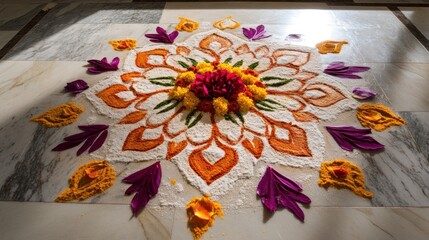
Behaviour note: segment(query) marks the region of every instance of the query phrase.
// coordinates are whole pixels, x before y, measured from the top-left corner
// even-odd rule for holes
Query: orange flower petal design
[[[37,122],[46,127],[59,127],[63,126],[68,125],[76,121],[84,110],[83,108],[76,105],[72,102],[66,104],[62,104],[50,109],[46,112],[42,114],[31,119],[31,121]]]
[[[137,40],[133,39],[126,39],[122,40],[115,40],[109,41],[109,45],[110,44],[113,46],[114,50],[120,51],[125,50],[130,50],[136,48],[136,46]]]
[[[238,154],[234,149],[227,146],[223,144],[216,140],[217,146],[222,149],[225,153],[224,157],[218,160],[216,163],[212,164],[206,160],[202,152],[210,146],[210,144],[203,147],[195,150],[190,154],[189,159],[189,163],[192,169],[208,184],[210,184],[221,177],[228,173],[238,162]]]
[[[330,162],[323,162],[320,169],[320,178],[318,181],[319,186],[327,188],[331,186],[338,188],[348,188],[356,194],[362,197],[368,198],[372,198],[372,193],[366,190],[364,178],[362,171],[360,167],[346,160],[334,160]],[[341,172],[344,172],[340,174],[339,169],[342,169]],[[343,173],[347,172],[347,174]]]
[[[182,46],[178,46],[176,50],[176,54],[180,55],[184,54],[182,55],[189,55],[191,51],[189,48]]]
[[[129,91],[128,87],[124,85],[120,84],[116,84],[107,88],[96,94],[96,96],[103,100],[107,105],[113,108],[116,108],[121,109],[126,108],[136,100],[138,98],[135,98],[131,100],[124,100],[115,94],[117,94],[121,92]]]
[[[112,167],[105,161],[100,161],[94,160],[90,162],[79,167],[75,172],[69,179],[69,187],[65,191],[58,195],[55,201],[58,202],[63,202],[77,200],[81,201],[86,199],[94,195],[102,192],[112,186],[114,182],[116,177],[116,173]]]
[[[197,22],[193,20],[187,18],[181,17],[179,17],[180,21],[176,26],[175,29],[179,31],[184,31],[191,32],[199,28],[200,24]]]
[[[252,142],[248,139],[246,138],[242,143],[243,147],[247,150],[252,154],[258,159],[261,157],[263,149],[264,149],[264,145],[262,141],[259,137],[254,137]]]
[[[230,48],[233,44],[234,43],[230,40],[217,34],[212,34],[208,36],[200,41],[199,45],[202,49],[207,50],[212,53],[216,55],[217,55],[217,51],[221,51]],[[220,44],[219,49],[212,49],[211,44],[215,42]]]
[[[306,132],[301,128],[295,125],[288,123],[271,120],[270,122],[275,126],[272,130],[271,134],[268,139],[269,143],[276,151],[290,154],[296,156],[307,157],[311,157],[312,153],[308,147],[307,137],[306,136]],[[276,137],[276,128],[282,128],[289,131],[289,140],[280,139]]]
[[[159,138],[155,139],[151,139],[145,140],[142,139],[144,132],[147,128],[143,126],[142,126],[130,132],[127,137],[122,148],[123,151],[129,150],[138,151],[147,151],[157,147],[157,146],[161,145],[164,141],[164,136],[161,134]]]
[[[169,53],[169,51],[164,49],[156,49],[152,50],[143,52],[138,52],[136,58],[136,65],[141,68],[146,68],[158,66],[167,66],[165,62],[166,60],[166,58]],[[163,58],[163,62],[164,63],[155,65],[150,63],[149,64],[149,60],[151,55],[160,56]]]
[[[391,126],[401,126],[407,122],[399,116],[393,113],[390,109],[385,106],[381,104],[371,104],[367,103],[360,106],[359,105],[356,115],[361,124],[365,127],[369,127],[377,131],[382,131]]]
[[[132,81],[134,79],[132,78],[143,77],[141,73],[139,72],[130,72],[128,73],[123,74],[122,73],[121,78],[124,83],[128,83]]]
[[[348,44],[348,42],[346,41],[334,41],[328,40],[326,41],[321,42],[317,44],[316,45],[316,46],[321,54],[334,53],[340,53],[343,44]]]
[[[314,83],[316,84],[311,84],[306,87],[303,91],[303,96],[302,97],[308,102],[313,105],[320,107],[328,107],[346,98],[340,91],[326,84],[320,83]],[[320,93],[323,95],[321,96],[317,96],[307,95],[305,94],[310,92],[309,91],[313,92]]]
[[[169,160],[178,154],[185,149],[188,144],[189,143],[185,140],[182,141],[177,143],[172,141],[168,142],[168,147],[167,152],[166,159]]]
[[[142,120],[143,120],[146,115],[146,111],[141,110],[137,110],[139,111],[132,112],[128,114],[123,118],[122,118],[118,124],[131,124],[136,123]]]
[[[232,16],[229,16],[225,18],[215,22],[213,24],[214,27],[220,29],[220,30],[224,30],[228,28],[230,29],[234,29],[240,26],[240,23],[232,18]]]
[[[204,234],[214,223],[216,216],[223,218],[223,213],[221,204],[217,202],[213,201],[207,196],[203,196],[202,198],[196,197],[190,200],[186,207],[188,218],[188,225],[190,229],[195,240],[200,239]]]
[[[317,121],[320,119],[313,114],[308,112],[292,112],[293,116],[297,121],[302,122],[308,122]]]
[[[281,49],[277,49],[279,50],[274,51],[272,55],[276,61],[278,66],[286,66],[287,64],[282,64],[278,63],[279,59],[284,56],[287,56],[295,58],[294,59],[294,60],[289,62],[288,64],[291,64],[295,66],[301,66],[305,64],[309,61],[310,57],[310,53],[306,52],[296,51],[298,50]]]

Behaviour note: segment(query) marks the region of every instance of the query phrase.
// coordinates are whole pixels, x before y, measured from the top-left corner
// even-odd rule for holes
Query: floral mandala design
[[[175,162],[188,181],[201,190],[216,196],[226,193],[237,179],[254,175],[254,163],[261,161],[299,167],[318,167],[323,159],[325,141],[317,127],[317,121],[333,118],[336,114],[355,107],[355,102],[347,91],[339,83],[320,75],[318,52],[312,48],[274,43],[267,45],[247,41],[217,30],[192,35],[184,42],[172,45],[154,44],[132,51],[127,58],[121,73],[103,80],[87,92],[87,96],[100,113],[119,120],[112,128],[108,143],[101,152],[108,161],[143,161],[164,159]]]

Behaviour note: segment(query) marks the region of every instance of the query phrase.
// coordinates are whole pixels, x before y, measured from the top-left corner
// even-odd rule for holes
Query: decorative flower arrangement
[[[246,70],[241,67],[242,61],[230,66],[229,61],[221,63],[216,61],[212,62],[202,62],[198,63],[194,62],[194,65],[189,67],[186,72],[178,74],[175,80],[174,86],[169,93],[170,98],[181,101],[187,110],[214,113],[219,116],[226,116],[231,113],[238,115],[246,112],[253,107],[255,103],[265,99],[267,93],[265,84],[260,81],[256,72],[249,66]]]

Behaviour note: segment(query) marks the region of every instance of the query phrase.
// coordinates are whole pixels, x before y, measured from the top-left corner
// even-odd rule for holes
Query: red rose
[[[219,61],[213,61],[211,64],[215,67],[217,67],[219,65]]]
[[[254,85],[261,88],[266,88],[265,84],[259,81],[254,84]]]
[[[244,70],[242,71],[246,74],[249,74],[253,76],[258,77],[258,73],[256,71],[249,69]]]
[[[231,112],[238,112],[240,107],[238,103],[239,102],[233,101],[231,102],[229,102],[228,107],[228,111]]]
[[[197,109],[203,112],[209,112],[213,113],[214,111],[214,109],[211,101],[207,100],[203,100],[201,101],[200,101],[197,107]]]
[[[249,91],[245,91],[244,94],[248,97],[253,99],[253,94]]]
[[[188,85],[188,84],[185,80],[181,79],[178,79],[177,81],[176,79],[175,86],[183,87],[187,87]]]
[[[187,71],[191,71],[195,73],[197,72],[197,70],[195,66],[190,66],[187,70]]]

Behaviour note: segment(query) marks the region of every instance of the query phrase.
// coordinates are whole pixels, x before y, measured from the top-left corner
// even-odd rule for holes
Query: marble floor
[[[271,215],[265,211],[251,186],[258,184],[259,176],[238,180],[237,187],[217,200],[224,206],[225,218],[217,221],[202,239],[409,239],[418,240],[429,239],[429,22],[427,1],[402,1],[421,5],[382,6],[383,2],[392,4],[398,1],[378,1],[379,5],[293,2],[189,2],[185,1],[163,2],[112,0],[71,1],[67,0],[0,0],[0,48],[3,56],[0,60],[0,113],[0,229],[0,240],[30,239],[45,240],[62,239],[192,239],[184,206],[193,197],[202,194],[188,183],[174,164],[168,161],[162,161],[163,175],[160,192],[137,217],[133,217],[129,208],[130,196],[123,196],[127,185],[118,181],[105,192],[81,202],[59,204],[54,202],[56,196],[67,187],[67,179],[79,166],[95,158],[87,153],[77,158],[72,150],[58,153],[49,150],[65,137],[76,130],[69,126],[58,129],[46,129],[28,120],[56,105],[73,100],[84,106],[86,110],[78,120],[77,124],[87,124],[95,121],[91,117],[96,111],[86,99],[61,92],[66,83],[78,79],[84,79],[91,86],[107,77],[109,73],[94,75],[87,74],[84,67],[88,59],[120,57],[122,63],[128,52],[115,52],[107,42],[112,39],[133,38],[138,40],[138,47],[150,43],[143,35],[160,26],[172,30],[181,15],[201,22],[200,32],[212,29],[211,23],[226,16],[234,16],[245,28],[263,24],[272,36],[268,41],[285,42],[287,34],[302,34],[304,38],[292,44],[314,47],[316,43],[326,40],[345,40],[349,41],[340,54],[321,55],[323,67],[333,61],[343,61],[349,64],[368,66],[372,69],[362,74],[363,79],[335,79],[351,91],[354,87],[368,87],[378,93],[377,99],[372,101],[385,104],[407,121],[407,125],[373,133],[374,137],[386,146],[384,151],[373,153],[356,150],[352,153],[342,151],[331,137],[324,132],[326,144],[325,161],[344,157],[363,168],[368,189],[375,194],[371,200],[361,198],[346,190],[320,188],[317,184],[318,169],[275,166],[291,178],[300,180],[306,193],[312,200],[310,207],[303,209],[306,216],[305,223],[301,223],[286,209]],[[151,164],[147,162],[134,163],[111,163],[117,173],[117,179],[121,179],[133,172]],[[360,125],[353,112],[349,111],[328,122],[321,122],[321,126],[328,125]],[[96,122],[109,123],[113,121],[99,116]],[[226,31],[241,36],[241,28]],[[172,186],[169,179],[174,179],[180,184]],[[187,35],[182,34],[177,41],[183,41]],[[419,33],[425,37],[426,41],[416,37]],[[404,15],[406,19],[398,19],[398,13]],[[419,32],[411,32],[410,24]],[[262,168],[258,162],[255,169]],[[361,4],[369,1],[354,1]]]

